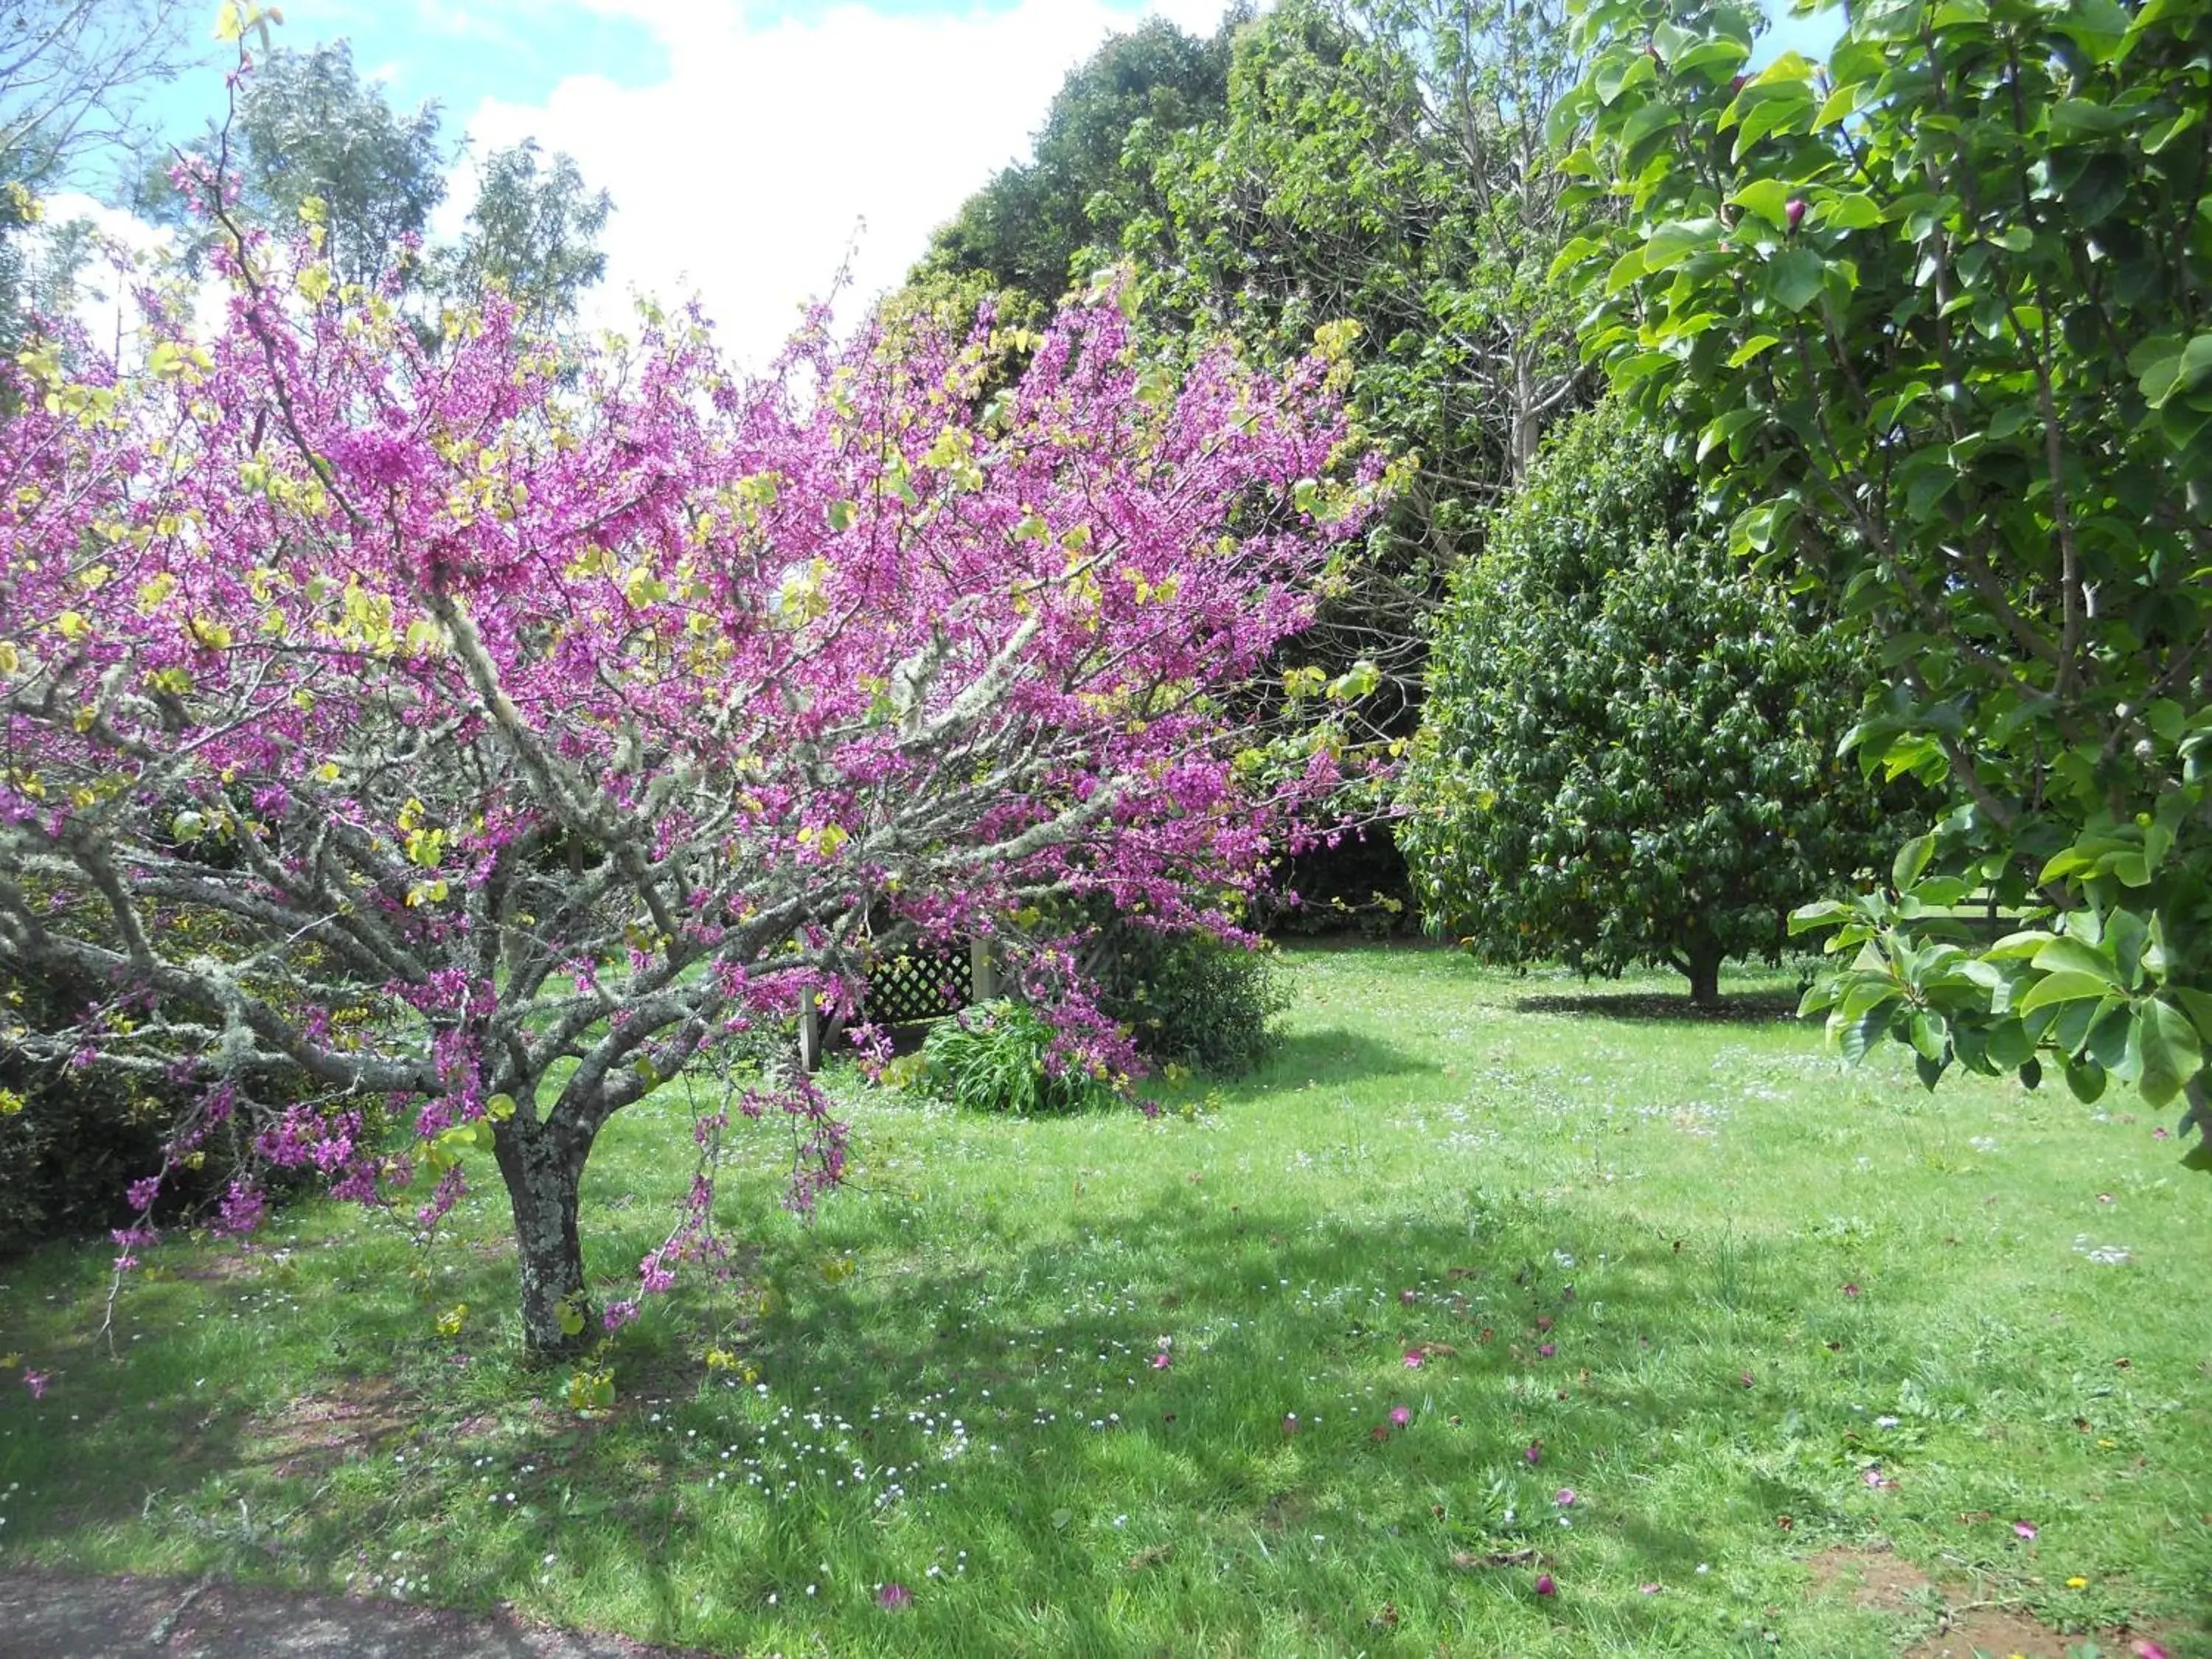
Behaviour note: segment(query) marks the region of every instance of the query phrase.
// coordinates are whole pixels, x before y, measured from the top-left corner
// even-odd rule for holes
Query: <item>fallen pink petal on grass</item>
[[[1411,1419],[1411,1413],[1409,1408],[1402,1405],[1393,1407],[1389,1414],[1391,1424],[1399,1428],[1404,1428],[1409,1425]]]
[[[1556,1595],[1556,1586],[1552,1576],[1547,1573],[1539,1575],[1535,1582],[1535,1593],[1540,1596],[1551,1596]]]
[[[2038,1536],[2039,1529],[2035,1523],[2027,1521],[2016,1520],[2012,1524],[2012,1528],[2016,1536],[2025,1540],[2034,1540]]]
[[[888,1610],[901,1610],[909,1606],[913,1599],[911,1591],[901,1583],[890,1583],[879,1587],[876,1598],[879,1606]]]

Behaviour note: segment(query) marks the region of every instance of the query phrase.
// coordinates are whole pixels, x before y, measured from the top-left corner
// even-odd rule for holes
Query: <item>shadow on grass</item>
[[[1286,1039],[1256,1073],[1221,1084],[1223,1092],[1231,1097],[1264,1094],[1303,1083],[1346,1083],[1368,1078],[1437,1073],[1442,1069],[1437,1062],[1388,1042],[1340,1027],[1297,1032]]]
[[[1758,990],[1728,996],[1718,1006],[1701,1008],[1692,1004],[1687,995],[1653,992],[1530,995],[1516,999],[1516,1012],[1642,1023],[1759,1024],[1795,1022],[1801,994],[1794,990]]]
[[[761,1385],[731,1391],[701,1371],[695,1321],[649,1321],[612,1345],[623,1399],[595,1421],[559,1409],[557,1385],[483,1347],[457,1371],[411,1302],[355,1297],[346,1361],[295,1352],[301,1382],[320,1400],[392,1376],[391,1410],[321,1445],[271,1444],[265,1415],[186,1413],[170,1401],[193,1380],[146,1365],[104,1376],[102,1411],[74,1431],[86,1461],[134,1477],[54,1516],[63,1529],[94,1528],[152,1488],[216,1518],[240,1498],[283,1516],[283,1562],[327,1574],[444,1539],[438,1600],[481,1605],[531,1593],[556,1553],[563,1576],[634,1587],[623,1624],[648,1640],[755,1646],[757,1610],[813,1581],[818,1564],[891,1522],[844,1478],[844,1457],[929,1474],[965,1490],[909,1500],[999,1584],[1057,1587],[1049,1607],[1011,1592],[972,1624],[916,1630],[938,1651],[1146,1651],[1114,1610],[1117,1596],[1206,1607],[1234,1652],[1285,1615],[1317,1650],[1412,1651],[1377,1642],[1378,1585],[1427,1644],[1458,1632],[1469,1594],[1523,1595],[1527,1572],[1469,1571],[1454,1558],[1562,1548],[1546,1526],[1553,1486],[1586,1486],[1590,1522],[1608,1522],[1629,1554],[1627,1578],[1683,1579],[1721,1540],[1681,1513],[1644,1514],[1607,1468],[1692,1415],[1750,1437],[1778,1433],[1785,1397],[1746,1392],[1730,1363],[1654,1373],[1650,1347],[1723,1340],[1730,1321],[1797,1318],[1785,1285],[1737,1282],[1717,1239],[1690,1250],[1626,1227],[1594,1239],[1588,1218],[1538,1198],[1485,1199],[1479,1214],[1358,1225],[1253,1189],[1231,1195],[1194,1182],[1151,1198],[1006,1229],[947,1227],[918,1253],[887,1223],[867,1229],[893,1253],[848,1278],[825,1278],[811,1238],[773,1249],[757,1269],[789,1297],[739,1343]],[[853,1449],[775,1497],[712,1483],[769,1443],[745,1422],[779,1407],[855,1425]],[[1271,1070],[1298,1076],[1431,1069],[1389,1044],[1333,1030],[1302,1036]],[[1153,1564],[1105,1512],[1141,1500],[1177,1517],[1174,1561]],[[482,1259],[440,1291],[493,1305],[511,1292],[511,1263]],[[1814,1490],[1766,1482],[1747,1501],[1816,1522],[1828,1507]],[[1556,1252],[1609,1253],[1601,1319]],[[951,1457],[908,1413],[964,1416],[976,1448]],[[1633,1600],[1602,1613],[1609,1635],[1656,1626],[1656,1611]],[[1429,1402],[1406,1432],[1376,1434],[1397,1401]],[[167,1285],[160,1312],[178,1322],[195,1312],[184,1285]],[[286,1571],[249,1548],[231,1553],[232,1571]],[[732,1505],[771,1506],[731,1545]],[[1152,1365],[1160,1334],[1176,1338],[1170,1367]]]
[[[1366,1641],[1375,1576],[1392,1572],[1397,1604],[1449,1625],[1469,1579],[1454,1556],[1555,1547],[1547,1498],[1693,1414],[1726,1420],[1741,1434],[1775,1433],[1787,1403],[1747,1394],[1730,1366],[1653,1385],[1649,1343],[1732,1321],[1717,1310],[1711,1261],[1658,1239],[1612,1238],[1602,1321],[1592,1319],[1553,1253],[1554,1242],[1584,1224],[1545,1203],[1487,1214],[1478,1244],[1464,1223],[1359,1228],[1272,1204],[1225,1206],[1181,1193],[1111,1218],[1122,1239],[1173,1238],[1174,1252],[1129,1266],[1109,1308],[1086,1307],[1067,1273],[1070,1241],[1036,1234],[987,1255],[990,1278],[1002,1284],[1064,1284],[1073,1306],[1012,1310],[980,1293],[985,1251],[899,1279],[900,1323],[860,1282],[815,1287],[758,1333],[753,1352],[794,1407],[867,1422],[891,1379],[1003,1448],[1007,1466],[996,1474],[994,1569],[1017,1583],[1065,1583],[1098,1573],[1098,1543],[1069,1524],[1095,1505],[1101,1477],[1139,1468],[1175,1513],[1197,1518],[1221,1584],[1257,1600],[1291,1594],[1330,1643]],[[1644,1577],[1680,1577],[1716,1547],[1680,1518],[1645,1517],[1629,1509],[1616,1517]],[[1340,1522],[1357,1513],[1377,1549],[1309,1556],[1285,1579],[1271,1555]],[[1756,1501],[1814,1517],[1829,1506],[1810,1488],[1781,1482]],[[1433,1409],[1405,1433],[1385,1429],[1392,1404],[1428,1399]],[[1127,1650],[1105,1626],[1077,1632],[1098,1652]],[[1170,1367],[1153,1369],[1153,1341],[1179,1331]],[[1755,1293],[1756,1315],[1783,1317],[1787,1298]],[[1532,1441],[1544,1447],[1540,1472],[1526,1457]],[[757,1592],[777,1582],[764,1565]]]

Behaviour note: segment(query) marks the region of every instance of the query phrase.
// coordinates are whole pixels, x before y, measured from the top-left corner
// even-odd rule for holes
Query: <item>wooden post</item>
[[[799,1015],[799,1031],[801,1067],[804,1072],[810,1074],[817,1071],[821,1064],[822,1036],[819,1014],[813,993],[804,994]]]
[[[999,994],[998,980],[990,942],[987,938],[976,937],[970,939],[971,990],[973,1001],[978,1004],[993,1000]]]

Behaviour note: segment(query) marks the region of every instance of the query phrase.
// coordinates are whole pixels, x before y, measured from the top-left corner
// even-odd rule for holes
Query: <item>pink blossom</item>
[[[1540,1439],[1529,1443],[1523,1452],[1524,1461],[1533,1467],[1540,1463],[1543,1454],[1543,1444]]]
[[[1419,1348],[1410,1348],[1405,1351],[1403,1357],[1403,1364],[1407,1369],[1420,1369],[1425,1362],[1424,1353]]]
[[[1152,1355],[1150,1362],[1153,1369],[1163,1370],[1170,1369],[1173,1362],[1171,1354],[1165,1352],[1159,1352]]]
[[[35,1401],[44,1397],[50,1382],[50,1375],[27,1368],[23,1374],[23,1382]]]
[[[513,1180],[531,1126],[578,1153],[554,1172],[568,1200],[599,1126],[749,1029],[812,1006],[860,1028],[866,969],[852,916],[933,950],[995,938],[1003,982],[1048,1017],[1052,1075],[1133,1079],[1141,1058],[1087,983],[1079,937],[1003,931],[1036,892],[1071,891],[1155,925],[1249,940],[1236,921],[1277,855],[1334,831],[1338,781],[1381,781],[1383,763],[1321,752],[1302,774],[1257,776],[1238,763],[1254,734],[1224,714],[1315,615],[1316,577],[1382,505],[1382,461],[1363,454],[1319,357],[1268,376],[1215,351],[1165,386],[1113,297],[1072,307],[1015,360],[987,321],[832,333],[819,314],[765,375],[743,376],[691,316],[647,327],[622,349],[552,349],[498,299],[430,343],[388,304],[397,280],[331,295],[316,249],[268,234],[203,338],[168,310],[136,319],[149,360],[185,349],[193,389],[74,340],[66,377],[110,394],[88,425],[69,398],[25,398],[0,429],[0,471],[39,483],[8,497],[5,628],[41,689],[6,706],[0,823],[47,858],[160,894],[205,879],[205,821],[249,806],[265,854],[236,869],[235,951],[289,964],[249,1042],[169,1054],[170,1084],[204,1087],[173,1148],[234,1115],[261,1164],[318,1172],[335,1195],[386,1208],[403,1183],[375,1129],[410,1122],[435,1146],[436,1188],[404,1210],[427,1233],[450,1215],[467,1170]],[[204,1008],[235,996],[198,941],[157,929],[144,975],[82,906],[48,916],[46,955],[111,963],[113,994],[40,1042],[51,1063],[161,1065],[143,1001],[155,978]],[[832,1101],[800,1076],[746,1091],[737,1111],[791,1131],[785,1203],[803,1217],[847,1175],[849,1140]],[[684,1266],[727,1267],[707,1204],[688,1200],[639,1267],[638,1297],[665,1291]],[[566,905],[554,846],[587,809],[598,845],[629,851],[609,902]],[[159,779],[160,811],[82,811],[122,776]],[[1336,498],[1328,515],[1254,513],[1316,478]],[[260,1181],[243,1173],[222,1208],[227,1230],[261,1218]],[[488,950],[489,893],[538,918]],[[717,1108],[695,1123],[702,1182],[713,1187]],[[81,580],[95,544],[107,576]]]
[[[267,1206],[265,1195],[259,1188],[233,1180],[220,1208],[216,1231],[240,1237],[257,1231],[265,1218]]]
[[[1548,1341],[1540,1345],[1537,1351],[1540,1357],[1549,1358],[1556,1354],[1556,1345]]]
[[[1408,1407],[1400,1405],[1393,1407],[1389,1413],[1390,1423],[1395,1427],[1402,1429],[1409,1425],[1412,1414]]]
[[[2016,1519],[2012,1524],[2012,1530],[2019,1539],[2031,1541],[2038,1538],[2039,1529],[2034,1522]]]
[[[1536,1579],[1534,1587],[1535,1592],[1539,1596],[1551,1597],[1556,1594],[1556,1586],[1552,1576],[1547,1573],[1540,1573]]]
[[[1562,1487],[1554,1493],[1554,1503],[1560,1507],[1572,1507],[1578,1500],[1578,1495],[1575,1490],[1571,1487]]]
[[[884,1584],[878,1590],[876,1599],[878,1606],[887,1610],[897,1611],[909,1607],[913,1600],[912,1592],[902,1584],[895,1582]]]

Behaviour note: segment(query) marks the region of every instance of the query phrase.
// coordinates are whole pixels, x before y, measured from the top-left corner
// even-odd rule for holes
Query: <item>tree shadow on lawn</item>
[[[1341,1027],[1298,1031],[1285,1038],[1258,1070],[1244,1077],[1221,1082],[1201,1077],[1200,1083],[1231,1099],[1259,1097],[1301,1084],[1336,1085],[1379,1077],[1438,1073],[1440,1063],[1382,1040]]]
[[[990,1482],[990,1571],[1012,1584],[1092,1583],[1099,1595],[1141,1575],[1139,1534],[1104,1531],[1103,1510],[1148,1501],[1176,1517],[1177,1571],[1218,1582],[1228,1625],[1287,1598],[1334,1644],[1371,1646],[1381,1577],[1407,1629],[1450,1635],[1475,1584],[1523,1595],[1531,1573],[1466,1565],[1535,1547],[1547,1560],[1598,1530],[1632,1564],[1606,1620],[1638,1616],[1637,1579],[1681,1582],[1719,1540],[1694,1535],[1680,1518],[1644,1518],[1613,1469],[1693,1414],[1711,1414],[1747,1436],[1776,1430],[1790,1401],[1743,1389],[1737,1367],[1717,1356],[1691,1381],[1651,1382],[1645,1340],[1704,1346],[1719,1322],[1706,1265],[1658,1239],[1609,1238],[1603,1321],[1591,1319],[1551,1251],[1588,1224],[1536,1205],[1474,1244],[1464,1223],[1355,1227],[1273,1206],[1225,1207],[1181,1192],[1111,1222],[1121,1238],[1173,1240],[1172,1252],[1116,1264],[1113,1310],[1083,1309],[1069,1240],[1037,1238],[1011,1255],[969,1252],[919,1274],[900,1273],[896,1310],[857,1281],[816,1286],[761,1331],[752,1352],[779,1396],[800,1412],[835,1412],[860,1425],[883,1410],[870,1455],[902,1465],[933,1461],[902,1421],[917,1401],[1001,1451],[977,1471],[964,1457],[950,1478]],[[1817,1518],[1832,1507],[1819,1492],[1749,1477],[1738,1501]],[[1065,1285],[1060,1312],[1000,1305],[1001,1286]],[[1583,1493],[1572,1540],[1555,1529],[1553,1492],[1570,1485]],[[1085,1630],[1100,1652],[1123,1650],[1129,1638]],[[1395,1432],[1388,1413],[1402,1402],[1419,1415]],[[1152,1364],[1164,1334],[1170,1365]]]
[[[1486,1202],[1478,1217],[1386,1216],[1364,1226],[1267,1195],[1236,1205],[1206,1184],[1175,1183],[1147,1201],[1059,1215],[1007,1232],[952,1224],[913,1243],[884,1221],[856,1217],[859,1273],[830,1280],[811,1235],[760,1264],[787,1297],[741,1345],[766,1393],[702,1382],[689,1297],[623,1335],[611,1354],[623,1394],[616,1410],[586,1422],[559,1408],[556,1379],[525,1382],[494,1422],[481,1390],[423,1374],[414,1428],[374,1449],[378,1482],[328,1486],[324,1468],[286,1478],[236,1411],[195,1432],[135,1387],[69,1433],[106,1468],[132,1468],[133,1486],[69,1516],[88,1528],[155,1486],[179,1494],[226,1468],[300,1516],[279,1561],[240,1558],[254,1572],[343,1571],[396,1522],[438,1528],[461,1504],[487,1505],[472,1459],[496,1454],[496,1486],[516,1498],[438,1566],[441,1601],[527,1596],[552,1552],[574,1582],[639,1585],[630,1633],[653,1640],[750,1644],[769,1595],[803,1590],[819,1561],[872,1548],[872,1576],[918,1583],[912,1532],[884,1529],[913,1504],[930,1533],[966,1549],[1009,1625],[1049,1596],[1055,1624],[1033,1632],[1036,1650],[1131,1652],[1136,1640],[1112,1608],[1206,1606],[1216,1631],[1254,1637],[1286,1608],[1322,1647],[1425,1651],[1461,1632],[1475,1606],[1528,1595],[1535,1565],[1485,1565],[1537,1549],[1547,1569],[1584,1578],[1558,1613],[1610,1641],[1675,1616],[1633,1593],[1638,1580],[1681,1587],[1748,1515],[1790,1514],[1815,1536],[1844,1523],[1831,1488],[1746,1466],[1696,1511],[1642,1506],[1653,1447],[1693,1419],[1739,1443],[1772,1441],[1794,1407],[1803,1434],[1841,1436],[1851,1419],[1785,1383],[1745,1387],[1734,1349],[1806,1322],[1789,1274],[1730,1279],[1723,1239],[1688,1235],[1689,1248],[1533,1195]],[[854,1425],[853,1459],[927,1474],[904,1504],[876,1511],[880,1478],[842,1486],[804,1471],[788,1499],[710,1480],[765,1409]],[[380,1309],[350,1345],[359,1355],[419,1344],[419,1313]],[[1553,1529],[1557,1487],[1579,1492],[1572,1534]],[[1386,1595],[1403,1624],[1395,1644],[1370,1626]],[[692,1599],[705,1582],[724,1610],[702,1622]],[[966,1449],[947,1457],[944,1425],[966,1424]],[[1773,1541],[1768,1567],[1793,1571],[1790,1546]],[[400,1449],[410,1465],[405,1487],[387,1472]],[[1304,1052],[1327,1054],[1341,1034],[1322,1032]],[[1416,1416],[1394,1432],[1387,1413],[1403,1402]],[[746,1516],[741,1548],[716,1540]],[[415,1474],[420,1449],[446,1461]],[[1122,1531],[1108,1510],[1139,1511]]]
[[[1692,1006],[1686,994],[1632,993],[1543,994],[1520,997],[1513,1005],[1517,1012],[1559,1015],[1570,1018],[1699,1025],[1717,1024],[1765,1024],[1796,1022],[1801,991],[1761,990],[1736,994],[1710,1008]]]

